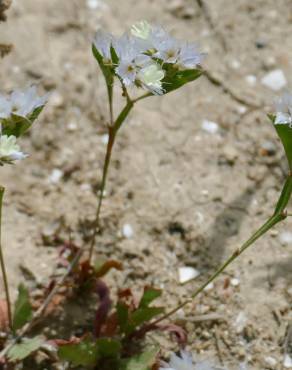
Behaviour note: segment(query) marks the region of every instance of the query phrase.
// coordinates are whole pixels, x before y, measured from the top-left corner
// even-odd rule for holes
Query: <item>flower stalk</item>
[[[1,237],[2,221],[2,211],[3,199],[5,188],[1,186],[0,187],[0,262],[3,281],[6,299],[9,326],[12,331],[12,317],[11,304],[10,297],[8,280],[6,270],[4,257],[2,247]]]
[[[101,208],[104,196],[104,193],[106,185],[108,172],[112,154],[112,150],[114,145],[117,133],[121,126],[124,121],[127,117],[134,105],[134,102],[129,98],[126,105],[117,118],[113,126],[109,124],[108,131],[109,137],[104,161],[102,179],[101,186],[98,199],[98,203],[94,222],[93,227],[93,231],[92,236],[90,241],[89,256],[89,261],[91,261],[94,247],[99,227],[100,213]]]

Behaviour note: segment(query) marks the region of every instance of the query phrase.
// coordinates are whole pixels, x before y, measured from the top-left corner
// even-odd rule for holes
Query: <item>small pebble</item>
[[[205,291],[209,291],[213,289],[214,287],[214,283],[212,282],[208,284],[204,289]]]
[[[237,60],[231,60],[229,63],[231,68],[235,69],[235,70],[239,69],[241,65],[239,61]]]
[[[292,369],[292,359],[290,355],[288,354],[286,354],[284,358],[283,364],[284,368],[290,369],[291,367]]]
[[[276,91],[280,90],[287,85],[287,81],[285,76],[282,70],[278,69],[275,69],[264,76],[261,80],[262,84],[267,87],[275,91]]]
[[[232,278],[230,281],[231,285],[235,287],[239,286],[240,282],[240,280],[236,278]]]
[[[64,99],[62,95],[57,91],[54,91],[51,95],[49,101],[50,104],[55,107],[59,108],[64,106]]]
[[[194,279],[200,275],[200,272],[196,269],[192,267],[185,266],[178,269],[179,278],[179,282],[182,284],[183,284],[193,279]]]
[[[287,245],[292,244],[292,232],[286,231],[282,232],[278,235],[279,239],[282,245]]]
[[[219,125],[215,122],[214,122],[207,120],[203,120],[202,125],[203,126],[201,126],[203,130],[212,134],[213,134],[217,133],[219,129]]]
[[[238,334],[242,332],[245,327],[247,323],[247,317],[246,315],[242,310],[238,315],[235,321],[234,325]]]
[[[263,40],[257,40],[255,43],[255,44],[258,49],[262,49],[266,47],[267,46],[267,42]]]
[[[247,112],[247,108],[245,106],[241,105],[239,106],[238,106],[237,110],[239,114],[243,115],[244,114]]]
[[[129,239],[130,238],[134,235],[134,232],[132,226],[129,224],[124,224],[122,229],[122,233],[124,237]]]
[[[253,75],[247,75],[245,78],[246,82],[251,86],[255,86],[257,81],[257,77]]]
[[[72,121],[68,123],[67,127],[68,131],[76,131],[78,127],[77,123],[74,121]]]
[[[275,367],[277,365],[277,361],[274,357],[270,356],[268,356],[264,358],[265,364],[270,367]]]
[[[233,147],[229,145],[225,145],[223,149],[223,155],[226,160],[229,164],[234,164],[238,156],[238,154],[237,150]]]
[[[105,134],[101,136],[101,140],[102,144],[107,145],[108,144],[109,136],[108,134]]]
[[[270,141],[266,141],[262,143],[261,146],[260,154],[263,156],[272,156],[276,154],[276,147],[274,143]]]
[[[57,184],[60,181],[64,174],[62,173],[64,172],[59,169],[53,169],[53,170],[50,175],[49,178],[49,182],[53,184]]]
[[[90,9],[94,10],[99,8],[101,4],[100,5],[100,0],[87,0],[87,7]]]

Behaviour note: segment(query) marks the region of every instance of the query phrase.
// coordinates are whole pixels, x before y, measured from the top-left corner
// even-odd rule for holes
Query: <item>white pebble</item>
[[[93,10],[98,8],[100,5],[100,1],[98,0],[87,0],[87,6],[88,8]]]
[[[124,224],[123,227],[122,232],[124,237],[127,238],[131,238],[133,236],[134,232],[132,226],[129,224]]]
[[[200,272],[194,268],[192,267],[185,266],[178,269],[179,278],[179,282],[182,284],[183,284],[193,279],[194,279],[200,275]]]
[[[243,311],[240,311],[235,321],[234,325],[238,334],[242,332],[245,327],[247,323],[247,317]]]
[[[239,106],[238,106],[237,110],[239,114],[245,114],[247,112],[247,108],[245,106],[241,105]]]
[[[49,101],[50,104],[55,107],[62,107],[64,103],[64,99],[62,95],[57,91],[54,91],[51,95]]]
[[[280,241],[283,245],[287,245],[292,243],[292,232],[286,231],[283,232],[278,235]]]
[[[49,182],[53,184],[57,184],[61,179],[63,176],[63,171],[62,171],[59,169],[53,169],[53,170],[50,175],[49,178]]]
[[[261,81],[263,85],[275,91],[281,90],[282,88],[286,86],[287,82],[286,78],[282,70],[278,69],[275,69],[264,76]]]
[[[202,128],[203,130],[212,134],[214,134],[218,132],[219,128],[218,124],[215,122],[214,122],[207,120],[203,120],[202,124]]]
[[[292,359],[290,355],[288,354],[286,354],[284,358],[283,364],[284,368],[288,368],[288,369],[292,368]]]
[[[233,61],[232,59],[229,63],[231,68],[235,69],[235,70],[240,68],[241,65],[239,61],[235,59]]]
[[[76,131],[78,127],[77,123],[74,121],[72,121],[68,123],[67,128],[69,131]]]
[[[212,282],[208,284],[204,289],[205,291],[209,291],[213,289],[214,287],[214,283]]]
[[[108,144],[109,136],[108,134],[105,134],[101,136],[101,140],[102,144],[107,145]]]
[[[266,358],[264,359],[266,364],[269,366],[274,367],[277,365],[277,361],[274,357],[270,356],[266,356],[268,357],[264,357]]]
[[[255,85],[257,81],[257,77],[253,75],[247,75],[245,78],[246,82],[251,86],[255,86]]]
[[[239,279],[235,278],[232,278],[230,281],[231,285],[235,287],[239,286],[240,282]]]

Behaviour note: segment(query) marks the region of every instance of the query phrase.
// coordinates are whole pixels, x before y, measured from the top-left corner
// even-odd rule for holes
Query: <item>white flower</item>
[[[145,67],[140,70],[137,77],[138,79],[141,83],[143,87],[151,92],[156,95],[161,95],[165,92],[164,91],[162,87],[162,81],[165,75],[165,73],[158,64],[154,63],[151,64]]]
[[[110,34],[102,30],[98,30],[93,41],[93,43],[97,50],[107,62],[111,62],[111,47],[113,40],[113,36]]]
[[[11,112],[11,103],[5,96],[1,95],[0,96],[0,118],[8,118],[10,116]]]
[[[11,114],[13,114],[24,117],[28,117],[31,114],[38,108],[44,105],[48,98],[48,94],[40,98],[37,94],[36,88],[37,87],[33,86],[23,91],[15,90],[8,98],[0,94],[0,118],[10,118]]]
[[[181,350],[180,357],[173,353],[171,354],[169,363],[162,363],[163,367],[162,367],[158,370],[215,370],[219,370],[219,368],[214,366],[208,362],[201,362],[194,364],[192,358],[191,354],[188,353],[184,351],[182,351]]]
[[[195,44],[189,43],[188,44],[187,42],[182,44],[177,62],[178,66],[182,69],[193,69],[195,68],[201,63],[203,56],[198,50],[197,46]]]
[[[141,21],[136,23],[132,26],[131,31],[132,35],[138,38],[145,40],[149,39],[152,29],[151,25],[146,21]]]
[[[286,93],[280,98],[276,101],[276,113],[275,124],[288,124],[291,128],[292,124],[292,94]]]
[[[164,61],[162,62],[168,63],[175,64],[178,60],[181,48],[180,42],[174,38],[168,35],[164,35],[159,33],[156,37],[153,42],[154,46],[157,51],[154,55],[156,57],[162,60]],[[158,32],[162,32],[161,30]]]
[[[7,163],[11,164],[14,161],[23,159],[27,157],[28,156],[20,151],[20,147],[16,144],[16,138],[17,137],[13,136],[2,135],[1,137],[0,135],[0,165],[4,165],[2,164]]]
[[[142,53],[143,49],[141,44],[136,42],[136,39],[125,34],[114,42],[113,46],[119,58],[119,63],[115,70],[117,74],[122,80],[125,86],[129,86],[134,85],[137,75],[140,69],[145,67],[151,63],[152,59],[148,56]]]

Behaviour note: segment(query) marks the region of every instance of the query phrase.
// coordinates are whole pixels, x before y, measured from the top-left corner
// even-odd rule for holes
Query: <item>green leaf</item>
[[[1,121],[2,127],[2,134],[10,136],[13,135],[17,137],[21,136],[24,132],[28,130],[32,123],[25,117],[18,116],[13,114],[10,119],[4,119]]]
[[[133,107],[133,102],[128,102],[127,104],[121,112],[117,118],[114,124],[115,132],[117,132],[120,128],[122,124],[127,117]]]
[[[121,332],[125,332],[128,325],[129,314],[129,310],[126,304],[122,303],[123,302],[118,302],[116,307],[117,313],[117,317],[119,325]]]
[[[150,370],[155,363],[156,361],[157,355],[159,351],[157,348],[153,348],[147,350],[141,354],[133,357],[129,359],[123,361],[122,365],[121,370]]]
[[[18,296],[17,300],[15,304],[15,307],[13,319],[13,330],[15,331],[19,329],[32,318],[32,308],[29,299],[29,295],[28,291],[23,284],[20,284],[18,288]]]
[[[150,287],[146,287],[144,290],[144,293],[141,299],[139,306],[140,308],[144,307],[148,307],[150,303],[156,299],[161,296],[162,292],[161,290]]]
[[[101,69],[105,79],[107,87],[108,96],[110,104],[112,108],[113,91],[114,78],[114,74],[112,68],[113,67],[109,65],[105,65],[103,56],[99,53],[94,44],[92,44],[92,50],[93,54],[99,65]]]
[[[158,307],[147,307],[143,308],[140,308],[135,311],[131,314],[130,314],[128,319],[123,326],[120,326],[122,331],[123,332],[127,335],[131,334],[134,330],[158,315],[159,315],[164,312],[164,308]]]
[[[281,193],[278,201],[275,208],[274,215],[280,214],[284,212],[288,204],[291,197],[292,189],[292,176],[288,176],[288,177],[286,180]]]
[[[182,71],[178,71],[174,73],[167,67],[166,66],[167,71],[166,75],[162,82],[165,93],[166,94],[175,90],[186,84],[195,80],[200,77],[203,73],[203,70],[199,69],[195,69]]]
[[[98,348],[98,352],[101,358],[102,357],[117,357],[120,355],[121,349],[121,343],[117,340],[116,340],[109,338],[98,338],[96,342]]]
[[[268,116],[273,123],[273,124],[280,139],[283,145],[289,165],[290,171],[292,171],[292,129],[289,124],[274,124],[276,116],[271,114]]]
[[[80,366],[93,366],[97,363],[99,356],[98,348],[95,342],[92,341],[88,338],[87,338],[77,344],[69,344],[63,345],[58,349],[58,354],[61,360],[68,361],[76,366],[82,365]]]
[[[135,311],[130,317],[130,321],[131,325],[135,328],[148,321],[149,321],[156,316],[159,315],[164,312],[164,308],[160,307],[147,307],[143,308],[140,308]]]
[[[20,343],[15,344],[9,351],[8,353],[8,357],[10,361],[21,361],[40,348],[44,342],[44,340],[40,337],[36,337],[32,338],[27,338],[23,339]]]
[[[14,114],[13,113],[9,119],[4,119],[0,120],[2,125],[2,134],[10,136],[13,135],[17,137],[21,136],[28,130],[44,108],[44,106],[41,106],[37,108],[27,117],[25,117]]]

